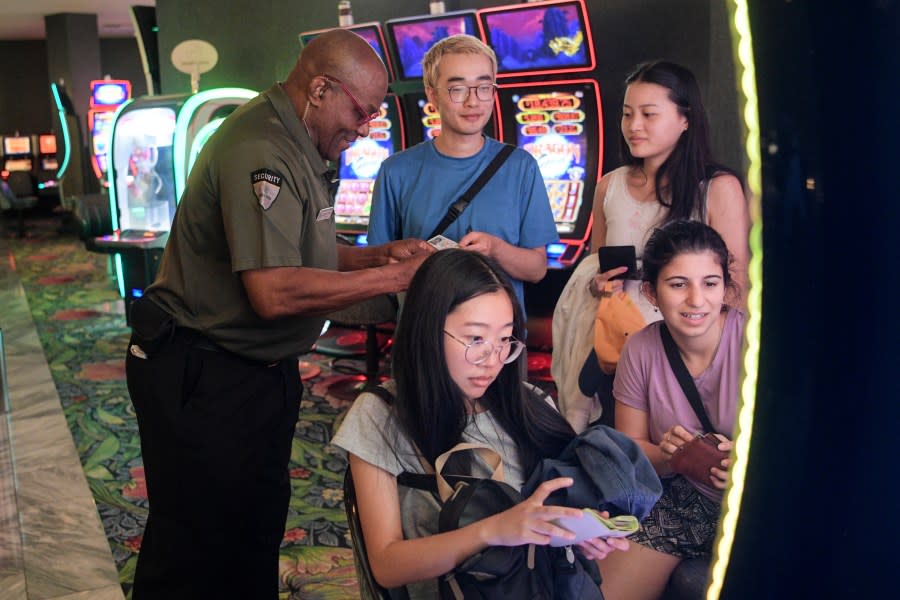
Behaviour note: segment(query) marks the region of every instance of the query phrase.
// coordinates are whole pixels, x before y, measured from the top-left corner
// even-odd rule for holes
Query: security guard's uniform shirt
[[[192,171],[177,211],[155,283],[147,290],[148,296],[175,317],[177,325],[197,330],[219,346],[251,360],[272,361],[305,353],[320,334],[325,316],[293,316],[270,320],[262,320],[253,309],[239,275],[241,271],[271,267],[305,267],[334,270],[338,267],[332,201],[325,175],[327,168],[281,85],[277,84],[235,111],[205,145]]]

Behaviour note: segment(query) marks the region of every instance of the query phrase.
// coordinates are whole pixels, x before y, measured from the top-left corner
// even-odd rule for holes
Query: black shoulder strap
[[[660,332],[665,352],[671,367],[680,385],[704,429],[705,433],[716,433],[703,406],[699,393],[674,341],[664,321],[660,326]]]
[[[373,385],[368,385],[361,391],[371,393],[381,398],[388,406],[392,406],[394,402],[394,395],[388,390],[380,384],[375,384]]]
[[[450,206],[446,214],[430,235],[425,239],[430,239],[437,235],[442,234],[459,216],[471,201],[481,190],[490,179],[499,169],[515,148],[515,147],[509,144],[504,144],[503,148],[496,155],[472,185],[461,195],[459,199]]]

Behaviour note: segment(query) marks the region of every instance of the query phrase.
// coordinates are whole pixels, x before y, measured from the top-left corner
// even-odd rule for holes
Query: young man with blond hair
[[[492,49],[473,36],[455,35],[437,42],[423,58],[423,78],[428,99],[439,111],[442,128],[438,136],[388,158],[383,164],[375,185],[368,235],[370,245],[407,238],[427,238],[442,220],[448,209],[474,182],[502,148],[503,144],[484,135],[483,131],[492,115],[496,85],[497,60]],[[517,148],[453,223],[442,233],[464,249],[479,252],[496,260],[512,278],[519,301],[524,306],[523,281],[536,282],[543,278],[547,270],[546,244],[559,241],[545,186],[535,159],[525,151]]]

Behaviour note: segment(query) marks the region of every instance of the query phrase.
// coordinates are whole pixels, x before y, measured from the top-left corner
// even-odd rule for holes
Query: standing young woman
[[[522,383],[525,370],[521,338],[524,330],[523,314],[511,283],[494,261],[480,254],[452,248],[437,252],[422,264],[409,287],[393,350],[394,403],[390,406],[373,393],[362,393],[349,411],[333,443],[347,451],[358,500],[359,515],[372,572],[383,588],[407,586],[412,598],[436,598],[436,579],[485,547],[548,543],[551,535],[569,535],[550,521],[561,516],[581,514],[579,510],[542,504],[552,491],[572,485],[570,477],[547,481],[516,507],[447,533],[437,533],[438,502],[427,492],[397,485],[396,476],[402,472],[424,473],[416,448],[432,466],[438,456],[464,440],[492,447],[502,458],[505,481],[518,490],[543,457],[556,457],[576,434],[553,406],[528,391]],[[587,557],[601,559],[614,549],[627,549],[628,541],[593,539],[578,545]],[[488,478],[491,471],[474,459],[464,470]]]
[[[714,161],[711,154],[708,122],[697,82],[690,70],[673,62],[657,61],[640,64],[627,78],[622,114],[620,147],[625,165],[606,174],[597,185],[593,201],[592,249],[608,246],[635,246],[639,267],[644,246],[654,228],[672,220],[691,219],[707,223],[721,235],[734,257],[733,274],[739,289],[746,290],[748,259],[749,211],[742,184],[734,172]],[[592,351],[580,374],[579,387],[584,397],[580,399],[561,398],[561,405],[568,420],[579,431],[586,426],[591,409],[585,405],[595,393],[608,402],[603,410],[610,410],[612,378],[601,371]],[[612,280],[611,292],[624,291],[637,306],[647,324],[662,318],[640,292],[639,279]],[[611,277],[625,272],[624,267],[597,273],[589,283],[590,293],[598,297]],[[744,306],[744,297],[728,298],[729,305]]]
[[[662,322],[655,322],[629,337],[618,364],[613,392],[616,402],[616,428],[632,438],[642,448],[663,481],[663,495],[632,539],[635,543],[626,555],[612,556],[601,564],[602,588],[606,600],[653,600],[661,595],[673,570],[683,558],[709,558],[718,522],[722,492],[726,484],[731,459],[725,458],[715,467],[704,469],[706,478],[696,479],[674,473],[669,462],[675,452],[704,429],[671,367],[661,337]],[[693,381],[705,412],[720,441],[719,450],[730,451],[736,412],[744,323],[743,312],[724,303],[729,292],[738,293],[729,270],[729,253],[719,233],[698,221],[673,221],[654,231],[644,249],[642,290],[650,305],[658,310]]]

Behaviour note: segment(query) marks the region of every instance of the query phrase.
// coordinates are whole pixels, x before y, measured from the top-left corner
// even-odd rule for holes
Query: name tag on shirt
[[[334,207],[328,207],[320,210],[317,216],[316,221],[318,222],[328,220],[331,218],[334,212]]]

